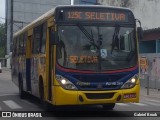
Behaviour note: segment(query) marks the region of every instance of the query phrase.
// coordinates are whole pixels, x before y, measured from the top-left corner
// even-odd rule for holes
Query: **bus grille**
[[[113,97],[114,93],[86,93],[86,97],[89,99],[109,99]]]
[[[85,91],[90,90],[101,90],[99,91],[103,90],[101,91],[106,90],[115,90],[119,89],[119,86],[117,85],[113,85],[107,86],[103,84],[102,84],[101,88],[98,87],[98,83],[97,85],[87,86],[80,86],[80,90],[87,90]]]

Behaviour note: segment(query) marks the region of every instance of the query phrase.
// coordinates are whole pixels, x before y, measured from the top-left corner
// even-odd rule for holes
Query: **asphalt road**
[[[141,114],[142,115],[156,115],[156,114],[160,115],[160,99],[156,98],[151,98],[144,96],[146,95],[141,95],[141,98],[140,103],[126,103],[128,104],[119,103],[115,106],[114,110],[110,111],[107,111],[103,110],[101,106],[87,106],[65,107],[57,108],[56,111],[46,112],[43,109],[39,100],[30,96],[30,98],[24,100],[20,99],[19,95],[18,94],[18,89],[11,80],[10,72],[8,71],[3,71],[3,73],[0,73],[0,111],[3,112],[11,112],[12,116],[15,116],[11,118],[10,117],[4,118],[1,117],[0,120],[3,119],[13,120],[22,119],[21,117],[16,117],[16,113],[12,113],[17,111],[17,112],[28,116],[28,113],[25,112],[40,113],[42,117],[36,118],[31,118],[33,117],[27,118],[22,118],[28,120],[35,119],[44,120],[42,119],[48,120],[52,119],[53,120],[61,120],[65,119],[72,120],[77,119],[79,120],[84,119],[88,120],[92,119],[92,120],[96,119],[97,120],[102,119],[106,120],[109,116],[109,119],[135,119],[144,120],[149,119],[147,120],[154,119],[159,119],[159,117],[135,117]],[[134,117],[130,117],[128,116],[136,116]]]

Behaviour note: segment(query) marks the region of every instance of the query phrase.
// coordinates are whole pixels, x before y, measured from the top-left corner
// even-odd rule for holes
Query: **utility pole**
[[[11,35],[10,33],[10,40],[9,46],[8,50],[10,54],[11,50],[11,44],[13,41],[13,0],[11,0],[11,17],[10,22],[11,28],[10,26],[10,31]]]
[[[11,47],[10,49],[11,45],[9,44],[12,42],[13,36],[13,0],[5,0],[7,1],[7,5],[10,9],[7,10],[7,17],[6,15],[7,19],[7,20],[9,23],[10,24],[6,25],[6,27],[9,26],[8,29],[9,34],[7,35],[6,33],[7,37],[7,46],[6,55],[9,55],[11,50],[10,51]]]
[[[6,16],[5,21],[5,41],[6,39],[5,46],[5,54],[7,54],[7,25],[8,19],[7,21],[8,16],[8,12],[7,8],[8,4],[8,0],[6,0],[5,5],[5,11],[6,9],[5,16]],[[6,67],[6,62],[5,65]]]
[[[7,43],[6,41],[7,45],[6,56],[5,55],[6,61],[6,67],[9,68],[10,68],[10,64],[11,54],[10,55],[11,49],[11,44],[13,40],[13,0],[6,0],[6,9],[7,7],[10,9],[6,10],[7,14],[6,12],[7,17],[6,15],[7,20],[5,20],[9,22],[9,24],[6,24],[6,28],[8,25],[7,32],[9,34],[6,34],[7,38]]]

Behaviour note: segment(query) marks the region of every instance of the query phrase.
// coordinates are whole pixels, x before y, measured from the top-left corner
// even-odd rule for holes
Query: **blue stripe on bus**
[[[26,83],[27,91],[31,91],[31,61],[28,57],[26,60]]]
[[[123,85],[114,85],[106,86],[106,83],[109,82],[116,82],[120,83],[122,82],[123,84],[132,77],[136,74],[138,73],[138,68],[133,71],[129,72],[125,72],[113,74],[89,74],[73,73],[67,73],[63,71],[58,70],[57,68],[56,73],[57,74],[62,75],[64,77],[68,79],[80,90],[96,90],[98,85],[101,85],[103,88],[103,90],[112,90],[121,89],[119,88]],[[90,84],[88,85],[79,85],[81,84]],[[81,82],[79,83],[77,85],[77,82]]]

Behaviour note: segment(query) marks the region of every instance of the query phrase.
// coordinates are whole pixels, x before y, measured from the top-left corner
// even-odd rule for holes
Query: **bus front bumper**
[[[113,103],[117,103],[134,102],[139,102],[139,97],[140,85],[136,85],[136,86],[130,89],[111,90],[105,91],[80,91],[66,90],[64,89],[60,86],[54,86],[53,91],[55,91],[51,93],[55,93],[51,96],[53,96],[53,105],[81,105],[96,104],[103,105],[101,104]]]

